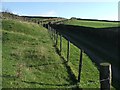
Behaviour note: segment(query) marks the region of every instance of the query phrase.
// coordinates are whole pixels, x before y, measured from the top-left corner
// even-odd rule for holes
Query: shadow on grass
[[[51,24],[50,26],[58,32],[66,39],[68,40],[73,44],[79,48],[85,51],[85,52],[91,59],[96,65],[99,71],[99,67],[100,63],[105,62],[107,62],[111,64],[112,66],[112,85],[117,89],[119,89],[120,87],[120,76],[119,78],[120,72],[120,49],[120,42],[119,44],[120,38],[120,26],[118,27],[114,27],[100,28],[96,28],[80,26],[69,25],[61,24]]]
[[[4,82],[4,79],[7,79],[9,81],[9,80],[12,80],[15,81],[18,77],[14,75],[6,75],[5,73],[4,75],[0,75],[0,78],[2,78],[3,79],[2,81],[2,83]],[[3,79],[3,78],[5,78]]]
[[[67,60],[62,56],[57,46],[55,45],[54,45],[56,52],[60,57],[64,64],[64,65],[66,68],[69,75],[69,77],[71,80],[70,84],[71,82],[71,84],[76,86],[77,89],[79,89],[79,85],[77,85],[78,81],[75,76],[72,70],[71,69],[71,68],[68,64]]]
[[[54,86],[59,86],[57,87],[62,86],[73,88],[76,89],[76,85],[74,84],[50,84],[39,82],[32,82],[26,81],[22,81],[22,82],[30,84],[37,84],[41,85]]]
[[[0,77],[7,78],[13,78],[14,79],[18,77],[11,75],[3,75],[1,76]]]

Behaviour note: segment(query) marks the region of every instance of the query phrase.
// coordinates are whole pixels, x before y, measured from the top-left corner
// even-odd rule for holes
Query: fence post
[[[53,30],[53,40],[54,42],[54,37],[55,33],[54,32],[55,32],[53,28],[52,30]]]
[[[48,26],[50,32],[50,36],[52,40],[52,30],[48,24]]]
[[[62,35],[60,33],[60,55],[62,51]]]
[[[49,25],[50,35],[52,40],[53,31],[52,33],[52,29]]]
[[[70,51],[70,41],[68,39],[67,50],[67,63],[69,61]]]
[[[111,84],[111,64],[109,63],[100,63],[100,86],[101,90],[110,90]]]
[[[53,28],[51,28],[52,32],[52,39],[54,39],[54,32]]]
[[[50,32],[51,40],[53,36],[52,37],[53,34],[52,29],[49,25]]]
[[[47,28],[50,36],[51,36],[50,33],[49,23],[48,25],[47,23]]]
[[[58,40],[58,32],[56,30],[56,41],[55,45],[57,46]]]
[[[80,51],[80,56],[79,67],[78,80],[79,84],[80,82],[81,76],[82,64],[82,60],[83,52],[81,48]]]
[[[56,30],[54,28],[54,37],[53,41],[54,39],[54,44],[56,40]]]

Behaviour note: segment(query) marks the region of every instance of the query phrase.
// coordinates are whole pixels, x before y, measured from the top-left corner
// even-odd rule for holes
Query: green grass
[[[66,69],[62,63],[59,56],[56,53],[51,40],[49,37],[47,30],[41,26],[39,26],[36,24],[24,22],[21,22],[13,20],[3,20],[2,24],[3,24],[2,32],[3,36],[2,38],[3,42],[2,51],[2,70],[3,84],[2,82],[3,88],[55,88],[59,87],[60,88],[65,87],[65,85],[70,85],[70,79]]]
[[[101,28],[114,27],[118,27],[118,23],[116,22],[109,22],[97,21],[93,21],[79,20],[73,19],[71,20],[65,21],[64,24],[70,25],[83,26],[88,27]]]
[[[84,52],[83,54],[83,63],[81,75],[81,82],[79,84],[80,87],[83,88],[100,88],[99,77],[99,72],[95,65],[94,66],[94,62],[93,64],[91,60]],[[76,79],[78,78],[79,64],[80,55],[80,51],[79,48],[78,48],[71,43],[70,46],[70,59],[68,63],[68,64],[71,68],[73,72],[75,75]],[[62,52],[62,56],[64,56],[66,60],[67,52],[67,40],[63,38],[62,37],[63,42],[62,46],[63,45],[62,49],[63,47]],[[58,46],[57,46],[59,49],[60,45],[60,37],[58,37]]]
[[[82,74],[81,78],[82,78],[80,86],[83,87],[99,87],[100,83],[99,85],[99,73],[95,65],[94,66],[94,62],[93,64],[91,59],[90,61],[90,59],[84,52],[83,57],[83,63]],[[93,21],[77,20],[74,19],[66,21],[63,23],[67,25],[84,26],[86,27],[101,28],[105,28],[114,27],[118,27],[118,23],[116,22],[106,22],[100,21],[102,22],[98,21]],[[81,55],[79,54],[80,52],[78,48],[71,44],[71,55],[70,62],[69,62],[71,67],[72,67],[73,70],[76,76],[77,79],[78,71],[78,66],[77,68],[79,61],[79,57],[77,57]],[[68,51],[63,51],[66,52]]]
[[[59,56],[56,52],[52,41],[49,36],[48,31],[44,28],[43,27],[33,23],[23,22],[18,21],[14,20],[3,20],[2,25],[3,23],[2,34],[3,34],[2,41],[3,41],[2,52],[2,65],[3,88],[68,88],[72,87],[71,83],[72,83],[66,68]],[[78,84],[82,88],[96,88],[100,87],[99,80],[99,72],[94,64],[86,54],[84,52],[83,57],[83,63],[81,79],[81,83]],[[77,80],[78,74],[78,68],[79,62],[80,50],[72,44],[70,46],[70,60],[68,63],[72,70],[75,75],[75,76]],[[67,47],[67,42],[63,37],[63,43],[62,54],[66,59]],[[58,48],[59,46],[59,40],[58,42]]]

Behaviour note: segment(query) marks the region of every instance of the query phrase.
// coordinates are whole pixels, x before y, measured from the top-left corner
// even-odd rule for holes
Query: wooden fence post
[[[54,28],[54,37],[53,41],[54,39],[54,44],[56,40],[56,30]]]
[[[52,29],[53,31],[53,39],[54,41],[54,37],[55,33],[54,35],[54,29]]]
[[[54,39],[54,32],[53,28],[51,28],[52,32],[52,39]]]
[[[83,53],[82,55],[83,52],[81,48],[80,51],[80,56],[79,67],[78,80],[79,84],[80,82],[81,76],[82,64],[82,59]]]
[[[60,33],[60,55],[62,51],[62,35]]]
[[[49,23],[48,25],[47,23],[47,28],[50,36],[51,36],[50,33]]]
[[[51,39],[52,39],[52,29],[49,25],[48,29],[49,27]]]
[[[48,24],[48,28],[50,33],[50,37],[52,38],[52,31],[49,25]]]
[[[101,90],[110,90],[111,84],[111,64],[107,63],[100,63],[100,86]]]
[[[51,36],[51,30],[49,25],[48,23],[48,27],[50,34],[50,38]]]
[[[68,39],[67,50],[67,63],[69,61],[70,51],[70,41]]]
[[[58,32],[56,30],[56,41],[55,45],[57,46],[58,40]]]

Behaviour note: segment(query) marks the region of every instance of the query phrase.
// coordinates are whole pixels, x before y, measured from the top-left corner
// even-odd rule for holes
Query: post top
[[[112,65],[110,63],[106,62],[102,63],[99,64],[102,66],[107,66]]]

